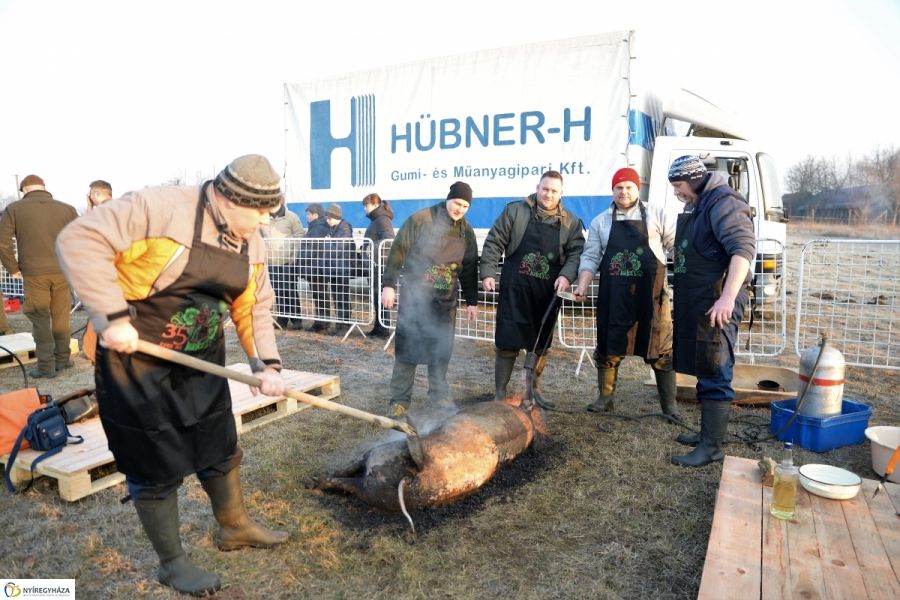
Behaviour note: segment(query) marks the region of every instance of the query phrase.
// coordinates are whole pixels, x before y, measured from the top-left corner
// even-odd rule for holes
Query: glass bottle
[[[785,442],[782,462],[775,467],[773,490],[770,514],[776,518],[785,519],[793,518],[795,511],[795,504],[799,479],[799,468],[793,464],[792,447],[792,442]]]

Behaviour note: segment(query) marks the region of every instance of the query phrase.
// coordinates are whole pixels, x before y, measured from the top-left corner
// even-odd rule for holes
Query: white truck
[[[289,207],[300,215],[308,202],[342,203],[344,217],[357,229],[367,225],[360,200],[372,191],[391,202],[397,228],[412,212],[443,199],[453,181],[462,180],[473,186],[474,198],[467,218],[477,230],[487,230],[506,203],[533,193],[542,172],[552,169],[563,174],[564,205],[580,217],[585,225],[611,202],[611,175],[621,166],[632,166],[641,174],[643,199],[680,213],[681,207],[666,179],[671,160],[688,153],[701,156],[709,168],[721,171],[750,204],[759,245],[755,283],[756,303],[775,301],[780,293],[778,276],[786,232],[778,175],[771,157],[754,144],[735,117],[689,91],[677,89],[663,93],[641,79],[640,62],[634,56],[634,31],[622,31],[437,58],[310,82],[285,84],[286,161],[285,180]]]

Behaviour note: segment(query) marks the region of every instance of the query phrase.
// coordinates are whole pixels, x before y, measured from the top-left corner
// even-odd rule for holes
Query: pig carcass
[[[440,506],[457,500],[474,492],[491,479],[501,465],[512,460],[529,446],[536,437],[540,438],[548,436],[541,420],[541,410],[536,404],[529,409],[522,407],[521,398],[509,398],[502,401],[486,401],[467,406],[448,418],[432,431],[415,439],[400,439],[377,444],[364,453],[362,457],[318,482],[317,489],[343,491],[357,496],[369,505],[388,511],[401,511],[400,492],[407,510]]]

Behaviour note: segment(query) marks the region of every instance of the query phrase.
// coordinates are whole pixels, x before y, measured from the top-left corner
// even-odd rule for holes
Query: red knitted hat
[[[611,187],[615,187],[619,183],[626,181],[632,181],[639,190],[641,186],[640,177],[635,169],[628,167],[617,170],[613,176]]]

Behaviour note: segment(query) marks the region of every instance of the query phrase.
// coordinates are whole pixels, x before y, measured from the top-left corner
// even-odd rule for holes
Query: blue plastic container
[[[823,452],[844,446],[860,444],[865,440],[865,430],[872,412],[871,406],[844,398],[842,402],[842,411],[840,415],[825,418],[821,418],[799,415],[789,427],[776,438],[782,441],[790,441],[803,448],[818,452]],[[770,432],[774,433],[781,429],[795,413],[796,398],[770,402],[771,415]]]

